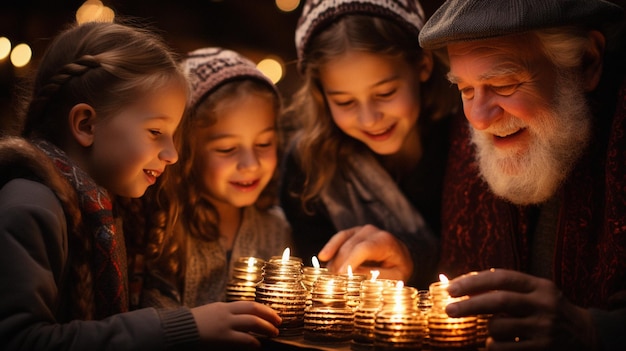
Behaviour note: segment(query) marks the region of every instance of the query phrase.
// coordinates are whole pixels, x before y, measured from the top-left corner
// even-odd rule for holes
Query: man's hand
[[[459,277],[451,281],[448,290],[451,296],[455,297],[469,295],[469,299],[448,305],[446,310],[449,316],[456,317],[483,314],[494,314],[488,325],[489,337],[487,344],[487,350],[595,350],[596,344],[595,335],[590,314],[587,310],[570,303],[552,281],[536,277],[515,271],[500,269],[493,269]]]

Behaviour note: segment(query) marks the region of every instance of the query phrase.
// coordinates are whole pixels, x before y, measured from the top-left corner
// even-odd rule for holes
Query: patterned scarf
[[[342,177],[335,177],[330,185],[322,192],[321,197],[336,228],[341,230],[364,224],[374,224],[392,233],[415,233],[421,230],[426,230],[426,225],[420,213],[407,200],[390,176],[370,154],[353,154],[347,161],[352,171]]]
[[[71,161],[65,153],[47,141],[36,140],[32,142],[45,153],[53,162],[61,174],[66,177],[77,192],[79,200],[79,206],[88,232],[93,234],[91,265],[94,288],[95,319],[99,319],[128,310],[127,274],[126,270],[127,264],[123,233],[118,233],[113,214],[111,198],[105,189],[97,185],[93,179],[84,171]]]
[[[392,234],[405,243],[410,250],[415,267],[413,275],[410,279],[411,284],[417,286],[427,286],[432,279],[431,274],[436,263],[438,244],[437,239],[419,211],[412,205],[388,173],[370,153],[357,153],[350,156],[346,161],[351,171],[336,176],[325,190],[321,194],[321,198],[336,229],[341,230],[367,224],[371,224]]]

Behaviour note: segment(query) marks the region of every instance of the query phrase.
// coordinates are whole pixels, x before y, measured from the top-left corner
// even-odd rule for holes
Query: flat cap
[[[476,40],[524,32],[537,29],[571,25],[595,26],[622,18],[622,8],[617,5],[607,1],[597,0],[447,0],[431,17],[426,23],[419,34],[419,41],[421,46],[426,49],[434,49],[442,47],[452,42]]]

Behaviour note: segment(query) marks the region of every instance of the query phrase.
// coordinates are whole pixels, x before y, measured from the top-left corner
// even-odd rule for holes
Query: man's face
[[[539,49],[539,44],[529,36],[516,35],[508,37],[452,44],[448,46],[450,61],[449,79],[457,85],[461,93],[465,115],[470,124],[481,173],[495,194],[517,204],[530,204],[544,202],[552,196],[574,166],[588,143],[590,133],[591,115],[585,99],[584,90],[579,76],[557,69]]]

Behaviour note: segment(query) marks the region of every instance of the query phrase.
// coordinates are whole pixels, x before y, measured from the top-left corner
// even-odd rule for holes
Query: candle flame
[[[404,285],[403,281],[399,280],[401,281],[397,281],[395,288],[396,289],[394,297],[394,311],[397,312],[401,313],[404,309],[403,302],[402,304],[403,295]]]
[[[380,273],[378,270],[371,270],[370,273],[372,277],[371,276],[371,280],[372,282],[376,281],[376,280]]]
[[[248,267],[253,267],[255,265],[256,261],[257,260],[253,257],[249,257],[247,263]]]
[[[348,276],[349,278],[353,278],[353,273],[351,265],[348,265],[347,270]]]
[[[312,259],[312,264],[314,268],[320,268],[320,264],[318,258],[315,256],[313,256]]]
[[[444,274],[439,274],[439,278],[441,283],[446,284],[450,281],[449,280]]]
[[[288,262],[289,260],[290,254],[290,250],[288,246],[284,251],[282,257],[281,261],[284,262]]]

